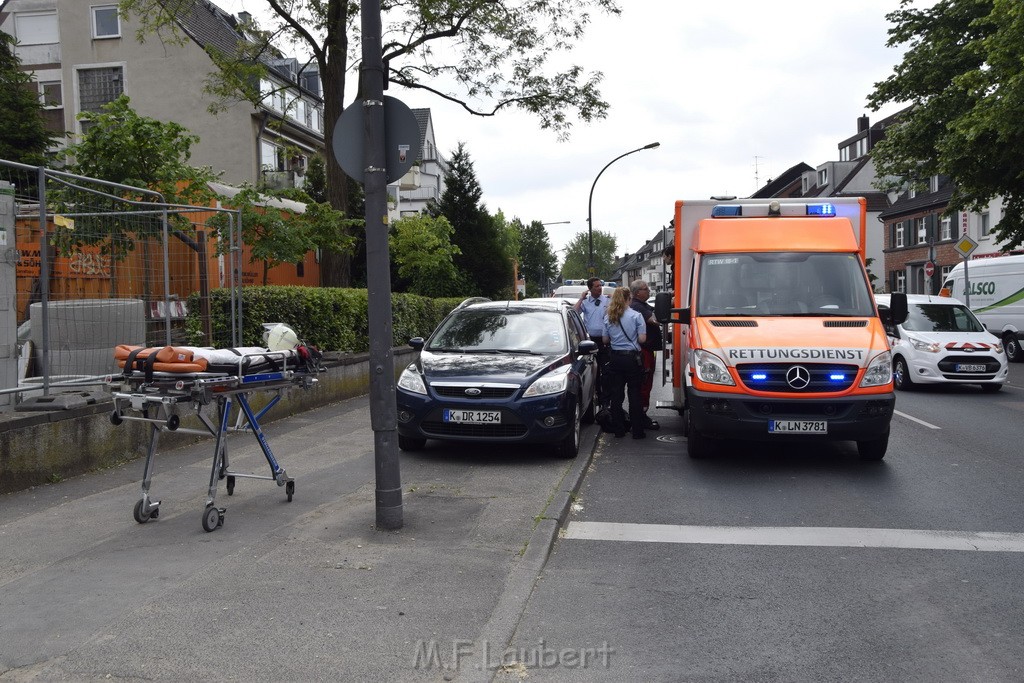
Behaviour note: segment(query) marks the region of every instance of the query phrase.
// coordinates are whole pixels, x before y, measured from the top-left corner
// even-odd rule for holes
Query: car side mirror
[[[907,295],[901,292],[895,292],[890,295],[889,311],[892,325],[899,325],[906,321],[909,313]]]
[[[421,337],[416,337],[408,340],[408,345],[412,348],[417,350],[421,350],[425,344],[425,339]]]
[[[598,351],[598,344],[594,341],[589,339],[580,341],[578,348],[578,353],[582,355],[592,355]]]

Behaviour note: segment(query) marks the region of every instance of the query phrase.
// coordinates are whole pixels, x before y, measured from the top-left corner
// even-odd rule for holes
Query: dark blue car
[[[562,300],[493,302],[471,298],[452,311],[428,339],[414,338],[408,344],[420,351],[419,358],[402,373],[397,385],[399,448],[405,451],[423,449],[427,439],[462,441],[553,444],[557,454],[568,459],[578,455],[581,421],[593,421],[595,408],[596,344],[590,340],[578,314]]]

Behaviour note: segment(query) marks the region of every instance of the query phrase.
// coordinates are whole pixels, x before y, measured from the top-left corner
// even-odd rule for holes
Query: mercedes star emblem
[[[790,387],[800,390],[806,388],[810,382],[810,373],[805,367],[797,365],[790,368],[786,374],[786,380]]]

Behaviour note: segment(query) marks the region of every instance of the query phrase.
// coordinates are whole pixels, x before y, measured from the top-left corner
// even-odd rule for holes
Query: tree
[[[454,257],[460,254],[459,248],[451,242],[453,228],[446,218],[421,215],[403,218],[396,221],[389,237],[389,244],[394,262],[397,266],[399,278],[408,283],[405,289],[424,296],[433,297],[459,296],[465,292],[465,285],[454,263]]]
[[[472,161],[463,143],[459,143],[449,163],[449,171],[445,177],[446,187],[436,210],[448,220],[454,229],[453,242],[461,251],[455,258],[455,264],[461,272],[468,287],[466,295],[480,295],[499,298],[509,291],[513,283],[512,260],[516,252],[510,249],[509,239],[503,217],[498,220],[489,214],[481,201],[483,193],[475,174]]]
[[[981,211],[998,195],[1004,198],[1004,214],[995,231],[1008,249],[1024,243],[1024,159],[1019,152],[1024,146],[1024,18],[1024,5],[1018,0],[940,0],[928,9],[914,9],[910,0],[901,0],[900,9],[887,15],[890,23],[888,47],[909,45],[903,59],[886,80],[878,83],[868,101],[874,111],[890,101],[912,104],[871,152],[879,177],[886,178],[881,189],[893,189],[905,182],[922,186],[933,175],[948,175],[954,187],[948,211],[968,210]]]
[[[210,169],[190,166],[191,148],[199,139],[181,125],[140,116],[131,108],[129,98],[123,95],[102,107],[102,113],[81,113],[77,118],[90,122],[80,142],[68,146],[61,155],[71,173],[129,186],[149,189],[161,193],[167,203],[206,205],[217,196],[207,185],[219,176]],[[51,195],[58,212],[66,207],[90,205],[93,212],[108,214],[100,218],[83,217],[75,220],[85,229],[57,232],[54,237],[57,246],[65,248],[77,244],[102,242],[104,250],[119,258],[134,247],[134,239],[162,235],[162,219],[156,215],[147,217],[117,216],[125,208],[124,201],[84,193],[73,186],[59,186]],[[192,229],[188,219],[172,213],[170,219],[174,227],[187,232]],[[134,196],[126,192],[122,198],[137,201],[157,201],[151,196]],[[109,193],[109,186],[97,185],[96,189]]]
[[[506,108],[517,108],[539,117],[541,127],[565,139],[574,123],[604,118],[608,106],[599,93],[600,73],[586,74],[580,66],[570,64],[559,71],[550,66],[580,40],[594,10],[616,15],[621,12],[615,0],[542,0],[525,4],[508,0],[421,0],[415,3],[381,0],[385,73],[392,85],[424,90],[461,105],[472,114],[491,117]],[[326,139],[331,141],[333,125],[341,114],[347,95],[347,77],[360,53],[359,4],[350,0],[265,0],[272,19],[267,26],[249,25],[246,30],[251,42],[239,45],[235,53],[209,52],[220,71],[210,76],[207,91],[219,100],[247,100],[257,105],[265,95],[257,88],[266,65],[258,58],[275,54],[274,41],[289,41],[316,62],[324,87]],[[191,10],[196,0],[120,0],[121,11],[135,14],[141,23],[138,38],[154,32],[181,40],[185,39],[174,17]],[[331,206],[352,216],[342,170],[332,155],[327,158],[327,185]],[[339,255],[326,265],[333,270],[326,284],[348,285],[350,264],[346,255]]]
[[[589,233],[580,232],[569,243],[566,248],[565,260],[562,270],[563,277],[576,279],[589,277],[588,273],[589,251]],[[617,241],[614,235],[600,230],[593,230],[594,262],[597,276],[607,278],[610,274],[616,258]]]
[[[262,264],[262,284],[267,285],[270,268],[285,263],[300,262],[308,252],[318,249],[347,249],[352,239],[337,227],[346,219],[328,204],[315,202],[299,193],[261,191],[246,184],[240,192],[223,203],[231,208],[239,210],[243,244],[250,248],[251,263]],[[233,225],[221,212],[209,220],[208,224],[218,232],[218,252],[227,253],[233,243],[227,232]],[[275,195],[291,195],[295,199],[306,202],[304,212],[279,207],[273,200]]]
[[[533,221],[525,227],[517,218],[513,223],[520,230],[519,265],[520,274],[526,277],[526,288],[527,296],[546,296],[546,284],[554,279],[557,273],[557,258],[552,249],[546,227],[539,221]]]
[[[16,40],[9,34],[0,31],[0,159],[38,166],[45,165],[47,160],[45,154],[58,138],[57,134],[46,130],[42,115],[42,104],[39,99],[37,87],[33,82],[31,74],[20,70],[20,61],[15,53]]]

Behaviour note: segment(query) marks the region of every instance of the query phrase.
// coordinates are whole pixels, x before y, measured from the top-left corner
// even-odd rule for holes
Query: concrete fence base
[[[92,392],[78,407],[30,412],[10,412],[0,414],[0,493],[12,492],[125,462],[145,455],[150,441],[151,425],[142,422],[126,421],[116,426],[108,419],[114,408],[109,393]],[[318,383],[309,390],[287,389],[280,402],[261,419],[260,424],[370,392],[369,354],[353,354],[329,362],[327,371],[318,375]],[[160,449],[164,450],[195,441],[203,437],[164,431],[160,436]],[[410,348],[394,348],[396,377],[412,359],[415,351]],[[190,409],[181,411],[181,426],[205,429]],[[257,411],[274,395],[256,392],[250,402]]]

